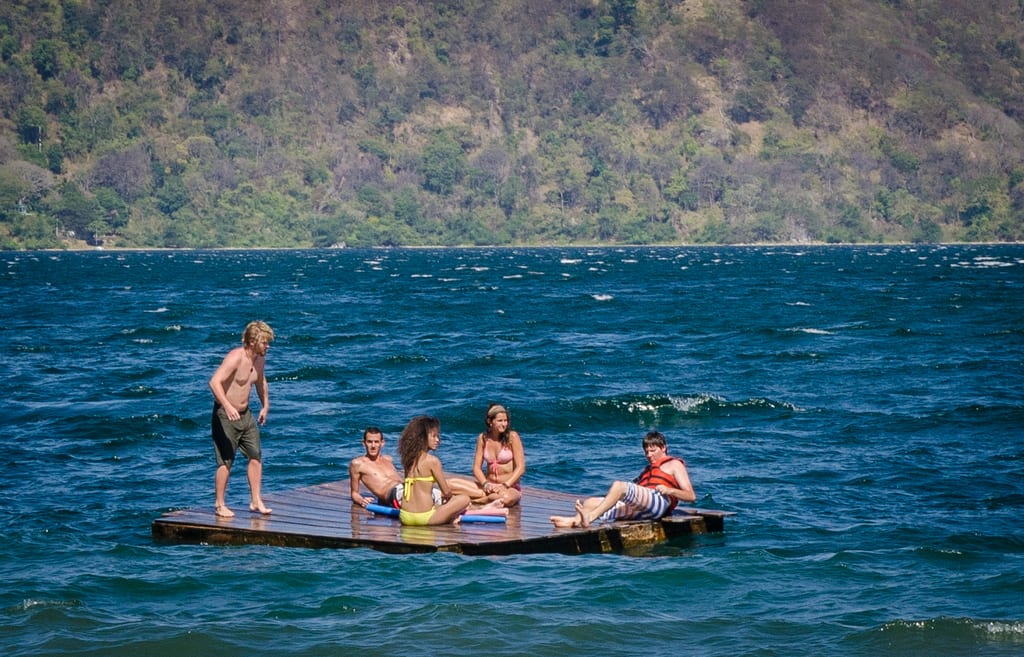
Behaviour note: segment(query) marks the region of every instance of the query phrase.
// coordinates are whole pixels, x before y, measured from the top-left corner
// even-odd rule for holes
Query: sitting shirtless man
[[[649,464],[634,482],[614,481],[604,497],[592,497],[575,503],[576,516],[550,516],[551,522],[558,528],[588,527],[595,522],[610,522],[618,520],[640,520],[660,518],[672,512],[679,501],[693,502],[696,498],[685,464],[681,459],[667,455],[667,445],[664,435],[656,431],[650,431],[643,437],[643,448]]]
[[[365,507],[371,503],[397,508],[399,507],[403,488],[403,481],[394,464],[392,457],[381,453],[385,441],[380,428],[370,426],[364,432],[362,440],[366,454],[355,458],[350,463],[351,496],[353,504]],[[376,500],[363,496],[360,490],[361,484],[375,496]]]

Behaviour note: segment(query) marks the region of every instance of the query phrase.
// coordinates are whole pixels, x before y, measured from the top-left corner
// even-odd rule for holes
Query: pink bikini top
[[[488,469],[492,474],[497,473],[500,465],[510,463],[513,459],[513,451],[507,446],[503,445],[499,450],[494,461],[488,460]]]

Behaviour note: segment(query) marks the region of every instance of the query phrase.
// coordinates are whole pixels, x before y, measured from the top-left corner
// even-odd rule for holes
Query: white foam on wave
[[[804,327],[793,327],[785,329],[787,332],[802,333],[813,335],[834,335],[834,332],[823,329],[810,328]]]
[[[150,313],[162,313],[167,312],[170,310],[166,307],[161,306],[161,307],[151,310],[147,310],[143,312]]]
[[[680,397],[670,396],[670,401],[674,409],[681,412],[691,412],[712,401],[720,401],[720,398],[707,394],[697,394],[699,395]]]
[[[1012,639],[1018,641],[1024,640],[1024,621],[975,621],[976,624],[987,633],[996,637]]]
[[[980,257],[975,259],[977,266],[982,267],[1010,267],[1014,266],[1014,263],[987,257]]]
[[[969,628],[985,634],[988,638],[1002,641],[1019,642],[1024,641],[1024,621],[1010,620],[997,620],[962,617],[941,617],[932,619],[910,620],[898,620],[887,623],[882,627],[882,631],[888,631],[902,629],[909,629],[921,632],[935,631],[941,628]]]
[[[949,265],[954,268],[980,269],[989,268],[1003,268],[1016,266],[1016,262],[1010,262],[991,256],[979,256],[974,258],[970,261],[962,260]]]
[[[81,602],[77,600],[52,600],[28,598],[23,600],[19,607],[23,610],[28,610],[38,608],[51,608],[74,607],[81,606]]]
[[[598,294],[596,293],[591,295],[592,298],[598,301],[607,301],[611,300],[615,297],[610,294]]]

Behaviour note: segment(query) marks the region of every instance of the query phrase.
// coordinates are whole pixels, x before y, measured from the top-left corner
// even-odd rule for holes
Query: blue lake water
[[[0,379],[6,399],[0,419],[0,655],[637,655],[1022,655],[1024,643],[1024,245],[513,249],[4,253],[0,277]],[[736,511],[723,532],[628,555],[469,557],[447,554],[394,556],[363,549],[331,550],[160,544],[150,538],[152,520],[173,508],[212,507],[214,462],[208,424],[211,401],[207,380],[250,319],[266,319],[278,333],[268,358],[271,410],[263,435],[265,493],[343,479],[367,424],[383,427],[391,454],[406,420],[425,411],[442,419],[440,457],[448,470],[468,472],[474,439],[489,401],[506,404],[527,448],[527,484],[591,495],[643,468],[640,438],[651,427],[667,434],[671,452],[686,458],[701,506]],[[242,461],[229,482],[228,503],[242,510],[249,500]]]

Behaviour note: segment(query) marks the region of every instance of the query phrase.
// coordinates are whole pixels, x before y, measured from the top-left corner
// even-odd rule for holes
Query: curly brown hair
[[[403,430],[398,440],[397,451],[403,468],[407,475],[411,471],[420,455],[428,450],[428,436],[431,430],[440,430],[440,422],[435,416],[421,415],[412,419]]]

